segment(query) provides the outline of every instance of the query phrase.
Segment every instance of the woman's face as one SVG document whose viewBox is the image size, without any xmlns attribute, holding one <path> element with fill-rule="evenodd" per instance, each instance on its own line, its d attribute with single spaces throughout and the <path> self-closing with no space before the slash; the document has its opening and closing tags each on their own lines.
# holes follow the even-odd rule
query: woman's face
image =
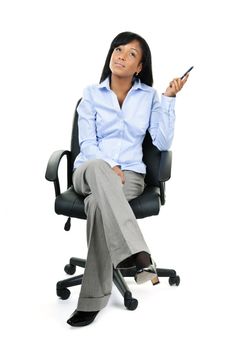
<svg viewBox="0 0 232 350">
<path fill-rule="evenodd" d="M 112 53 L 109 68 L 110 66 L 111 73 L 120 77 L 129 77 L 133 78 L 134 74 L 139 73 L 142 69 L 142 62 L 141 64 L 142 56 L 142 50 L 138 41 L 134 40 L 127 44 L 116 47 Z"/>
</svg>

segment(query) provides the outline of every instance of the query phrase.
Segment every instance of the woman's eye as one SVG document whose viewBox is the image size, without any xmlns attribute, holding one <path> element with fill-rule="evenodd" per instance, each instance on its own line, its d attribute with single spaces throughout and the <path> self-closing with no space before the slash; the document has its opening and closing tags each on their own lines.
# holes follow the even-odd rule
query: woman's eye
<svg viewBox="0 0 232 350">
<path fill-rule="evenodd" d="M 121 49 L 122 48 L 119 47 L 115 48 L 115 51 L 121 51 Z"/>
<path fill-rule="evenodd" d="M 134 57 L 135 57 L 135 53 L 133 52 L 131 52 L 130 55 Z"/>
</svg>

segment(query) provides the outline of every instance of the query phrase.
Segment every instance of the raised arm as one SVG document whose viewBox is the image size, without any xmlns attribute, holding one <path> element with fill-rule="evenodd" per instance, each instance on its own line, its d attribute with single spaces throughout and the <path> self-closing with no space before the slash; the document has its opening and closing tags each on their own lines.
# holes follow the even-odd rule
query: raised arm
<svg viewBox="0 0 232 350">
<path fill-rule="evenodd" d="M 175 103 L 175 98 L 162 95 L 160 103 L 157 93 L 155 92 L 153 100 L 149 126 L 148 130 L 151 136 L 153 144 L 160 150 L 167 150 L 170 148 L 173 138 L 174 134 L 175 116 L 175 109 L 174 111 Z"/>
</svg>

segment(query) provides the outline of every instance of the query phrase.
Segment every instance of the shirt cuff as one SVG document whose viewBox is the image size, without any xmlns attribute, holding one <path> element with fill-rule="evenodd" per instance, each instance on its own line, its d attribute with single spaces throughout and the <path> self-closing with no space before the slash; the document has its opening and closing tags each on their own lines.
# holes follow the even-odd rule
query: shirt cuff
<svg viewBox="0 0 232 350">
<path fill-rule="evenodd" d="M 172 97 L 166 96 L 162 94 L 161 97 L 161 105 L 167 110 L 174 110 L 175 107 L 176 97 Z"/>
<path fill-rule="evenodd" d="M 111 168 L 115 166 L 116 166 L 120 165 L 116 162 L 108 158 L 104 158 L 104 159 L 111 167 Z"/>
</svg>

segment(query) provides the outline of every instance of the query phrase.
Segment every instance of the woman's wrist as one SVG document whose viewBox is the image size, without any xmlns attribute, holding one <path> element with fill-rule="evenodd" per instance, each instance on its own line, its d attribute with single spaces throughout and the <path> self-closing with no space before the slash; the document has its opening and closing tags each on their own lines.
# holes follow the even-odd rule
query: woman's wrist
<svg viewBox="0 0 232 350">
<path fill-rule="evenodd" d="M 166 93 L 163 93 L 164 96 L 171 97 L 176 97 L 176 95 L 171 94 L 164 92 Z"/>
</svg>

